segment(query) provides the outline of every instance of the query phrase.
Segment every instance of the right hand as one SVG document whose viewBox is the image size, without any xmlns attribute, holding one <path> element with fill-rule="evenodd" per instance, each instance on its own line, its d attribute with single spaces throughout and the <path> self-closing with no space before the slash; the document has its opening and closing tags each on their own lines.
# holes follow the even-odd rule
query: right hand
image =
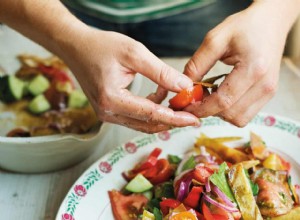
<svg viewBox="0 0 300 220">
<path fill-rule="evenodd" d="M 88 97 L 100 120 L 118 124 L 148 133 L 153 133 L 168 129 L 172 127 L 180 127 L 193 125 L 197 125 L 199 122 L 198 118 L 187 112 L 176 112 L 159 104 L 166 97 L 166 90 L 177 92 L 193 86 L 192 80 L 164 63 L 153 54 L 142 44 L 124 35 L 113 32 L 100 31 L 87 27 L 83 31 L 81 30 L 78 36 L 74 36 L 63 45 L 60 55 L 76 76 L 82 88 Z M 151 95 L 149 99 L 133 95 L 127 88 L 133 80 L 137 72 L 141 74 L 155 82 L 160 86 L 155 95 Z"/>
</svg>

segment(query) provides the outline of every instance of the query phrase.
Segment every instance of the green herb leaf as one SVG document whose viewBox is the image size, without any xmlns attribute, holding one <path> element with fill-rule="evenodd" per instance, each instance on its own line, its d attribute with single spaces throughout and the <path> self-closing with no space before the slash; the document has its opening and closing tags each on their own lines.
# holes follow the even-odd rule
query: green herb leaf
<svg viewBox="0 0 300 220">
<path fill-rule="evenodd" d="M 181 162 L 181 158 L 175 155 L 168 155 L 168 161 L 172 164 L 179 164 Z"/>
<path fill-rule="evenodd" d="M 247 169 L 244 169 L 244 171 L 248 180 L 250 184 L 253 196 L 257 196 L 259 191 L 259 189 L 258 184 L 255 183 L 251 180 Z"/>
<path fill-rule="evenodd" d="M 224 161 L 220 166 L 218 172 L 216 172 L 210 176 L 210 181 L 220 189 L 231 201 L 235 202 L 235 199 L 233 194 L 228 183 L 226 178 L 226 174 L 225 172 L 228 167 L 226 163 Z"/>
<path fill-rule="evenodd" d="M 193 155 L 184 163 L 184 164 L 181 171 L 182 172 L 189 169 L 194 169 L 196 165 L 195 159 Z"/>
<path fill-rule="evenodd" d="M 155 198 L 154 198 L 149 201 L 148 202 L 146 206 L 146 210 L 147 210 L 153 213 L 154 208 L 158 208 L 159 210 L 160 206 L 161 199 Z"/>
<path fill-rule="evenodd" d="M 172 182 L 165 182 L 161 184 L 155 186 L 154 190 L 155 198 L 163 198 L 161 197 L 170 198 L 175 198 L 174 192 L 174 188 Z"/>
<path fill-rule="evenodd" d="M 159 209 L 155 207 L 154 206 L 153 213 L 155 217 L 155 220 L 163 220 L 163 217 L 161 212 L 160 209 Z"/>
</svg>

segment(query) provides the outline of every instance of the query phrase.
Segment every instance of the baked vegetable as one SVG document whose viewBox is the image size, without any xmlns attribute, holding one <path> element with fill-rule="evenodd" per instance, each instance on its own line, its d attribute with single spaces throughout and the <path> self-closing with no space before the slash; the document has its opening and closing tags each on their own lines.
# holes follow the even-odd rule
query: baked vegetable
<svg viewBox="0 0 300 220">
<path fill-rule="evenodd" d="M 260 212 L 255 200 L 254 196 L 253 196 L 251 187 L 244 170 L 244 168 L 242 164 L 238 163 L 230 168 L 228 175 L 228 181 L 236 200 L 244 220 L 263 220 L 263 219 Z"/>
</svg>

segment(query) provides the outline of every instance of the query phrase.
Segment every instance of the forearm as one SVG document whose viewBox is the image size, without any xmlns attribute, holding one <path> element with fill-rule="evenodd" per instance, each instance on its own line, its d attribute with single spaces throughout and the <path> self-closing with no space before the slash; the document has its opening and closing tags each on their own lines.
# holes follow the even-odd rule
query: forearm
<svg viewBox="0 0 300 220">
<path fill-rule="evenodd" d="M 48 0 L 43 1 L 37 0 L 2 0 L 0 3 L 0 22 L 4 23 L 18 31 L 24 35 L 35 41 L 57 55 L 61 55 L 63 50 L 62 46 L 72 40 L 72 36 L 74 36 L 82 29 L 87 28 L 84 24 L 76 18 L 61 4 L 59 0 Z"/>
</svg>

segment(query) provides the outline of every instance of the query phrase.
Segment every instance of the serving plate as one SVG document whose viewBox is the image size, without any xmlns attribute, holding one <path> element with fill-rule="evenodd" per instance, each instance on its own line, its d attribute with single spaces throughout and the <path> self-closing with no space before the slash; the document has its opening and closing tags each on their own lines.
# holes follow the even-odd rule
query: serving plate
<svg viewBox="0 0 300 220">
<path fill-rule="evenodd" d="M 291 163 L 292 167 L 291 173 L 294 183 L 300 183 L 300 123 L 289 119 L 273 115 L 265 114 L 259 114 L 244 128 L 238 128 L 227 123 L 218 118 L 212 117 L 203 119 L 199 127 L 194 127 L 178 128 L 156 134 L 140 136 L 134 139 L 117 147 L 112 151 L 101 158 L 85 171 L 80 178 L 76 181 L 67 194 L 60 207 L 55 220 L 83 220 L 87 219 L 92 220 L 98 220 L 102 219 L 109 220 L 113 218 L 108 195 L 108 190 L 117 189 L 121 189 L 126 183 L 121 174 L 123 171 L 131 169 L 134 165 L 151 152 L 155 147 L 159 147 L 163 149 L 162 157 L 171 154 L 182 155 L 193 146 L 196 138 L 202 132 L 210 137 L 229 136 L 240 136 L 244 138 L 240 142 L 249 141 L 250 130 L 261 136 L 271 150 L 275 151 L 281 155 Z"/>
</svg>

